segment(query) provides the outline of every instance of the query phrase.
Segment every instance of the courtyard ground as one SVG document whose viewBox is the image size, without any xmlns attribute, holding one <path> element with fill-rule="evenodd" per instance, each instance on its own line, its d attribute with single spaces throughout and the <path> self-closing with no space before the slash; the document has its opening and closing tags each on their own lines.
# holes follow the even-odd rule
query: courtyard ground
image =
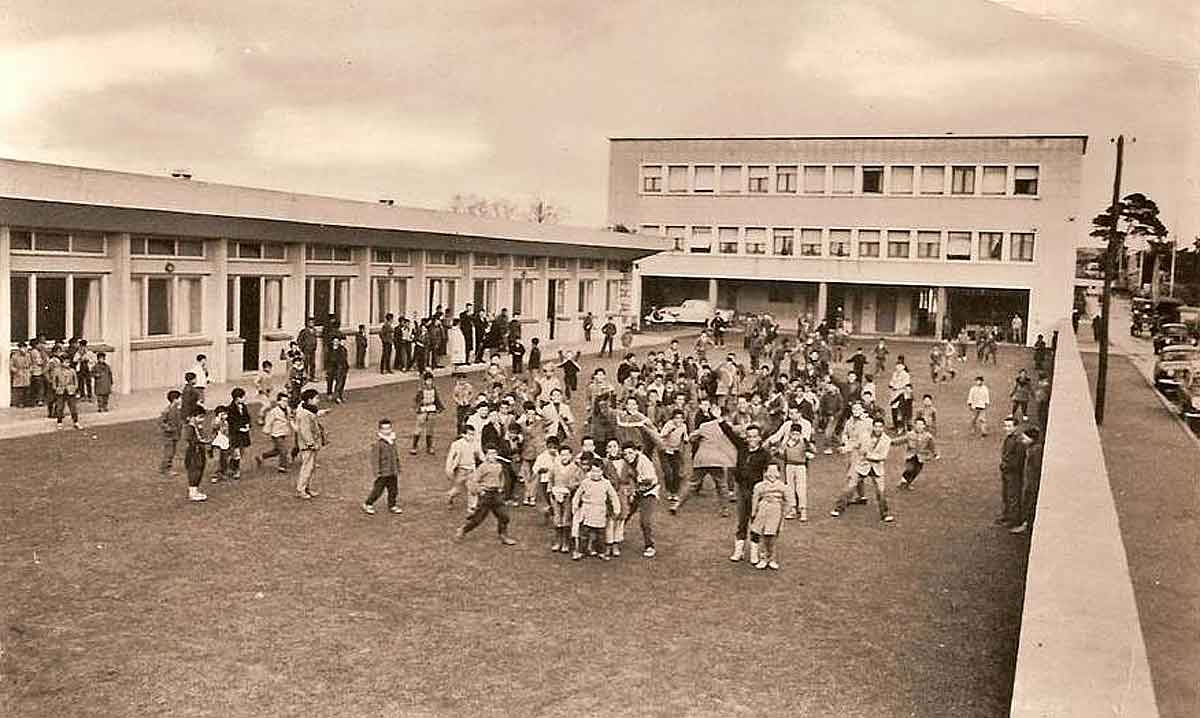
<svg viewBox="0 0 1200 718">
<path fill-rule="evenodd" d="M 451 419 L 443 418 L 437 456 L 403 457 L 402 516 L 364 516 L 358 507 L 369 486 L 365 451 L 379 416 L 391 415 L 403 436 L 411 425 L 411 384 L 362 389 L 327 417 L 331 444 L 320 456 L 319 500 L 294 500 L 291 479 L 251 471 L 239 486 L 208 486 L 208 504 L 188 504 L 182 479 L 160 480 L 153 469 L 159 445 L 152 420 L 0 441 L 0 715 L 23 716 L 580 716 L 758 716 L 784 710 L 796 716 L 1005 716 L 1008 712 L 1022 604 L 1027 542 L 991 526 L 999 505 L 997 469 L 1002 403 L 1025 350 L 1003 347 L 999 366 L 983 369 L 998 404 L 991 414 L 996 430 L 983 441 L 967 436 L 966 377 L 938 386 L 941 455 L 911 493 L 891 493 L 896 524 L 880 524 L 874 506 L 856 507 L 837 521 L 827 516 L 845 470 L 839 457 L 819 456 L 810 473 L 811 523 L 788 522 L 781 538 L 781 572 L 758 572 L 727 560 L 735 519 L 721 517 L 711 491 L 676 516 L 658 515 L 658 558 L 640 557 L 640 532 L 631 526 L 627 555 L 614 562 L 573 562 L 547 551 L 550 536 L 528 509 L 515 509 L 515 547 L 501 547 L 489 522 L 459 544 L 449 540 L 461 513 L 445 508 L 441 467 Z M 918 396 L 928 390 L 924 344 L 893 342 L 893 352 L 911 355 Z M 887 466 L 893 486 L 902 457 L 898 448 Z"/>
</svg>

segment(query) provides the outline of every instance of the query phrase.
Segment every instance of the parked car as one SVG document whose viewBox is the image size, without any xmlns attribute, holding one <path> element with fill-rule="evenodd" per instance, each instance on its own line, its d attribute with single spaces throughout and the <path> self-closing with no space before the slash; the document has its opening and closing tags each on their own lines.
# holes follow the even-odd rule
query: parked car
<svg viewBox="0 0 1200 718">
<path fill-rule="evenodd" d="M 1190 428 L 1195 432 L 1200 432 L 1200 372 L 1193 372 L 1185 383 L 1181 383 L 1175 395 L 1175 402 L 1179 409 L 1181 415 Z"/>
<path fill-rule="evenodd" d="M 1155 362 L 1153 375 L 1155 387 L 1166 394 L 1174 393 L 1183 383 L 1190 383 L 1193 377 L 1200 375 L 1200 348 L 1188 344 L 1167 346 L 1159 355 Z"/>
<path fill-rule="evenodd" d="M 1155 354 L 1161 353 L 1165 347 L 1180 345 L 1196 346 L 1198 342 L 1188 326 L 1182 323 L 1173 322 L 1158 325 L 1153 340 Z"/>
<path fill-rule="evenodd" d="M 727 323 L 731 323 L 734 317 L 734 310 L 715 308 L 709 300 L 695 299 L 690 299 L 677 306 L 672 306 L 657 308 L 645 317 L 645 321 L 652 324 L 707 324 L 716 316 L 721 316 Z"/>
<path fill-rule="evenodd" d="M 1151 299 L 1143 297 L 1134 297 L 1131 301 L 1131 327 L 1130 331 L 1132 336 L 1139 336 L 1144 332 L 1150 330 L 1153 325 L 1153 303 Z"/>
</svg>

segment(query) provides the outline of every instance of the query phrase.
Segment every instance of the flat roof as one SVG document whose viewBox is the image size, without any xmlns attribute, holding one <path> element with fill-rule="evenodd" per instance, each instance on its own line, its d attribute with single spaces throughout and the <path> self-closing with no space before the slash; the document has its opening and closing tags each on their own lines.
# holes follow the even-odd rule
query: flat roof
<svg viewBox="0 0 1200 718">
<path fill-rule="evenodd" d="M 53 205 L 137 210 L 354 229 L 501 240 L 501 244 L 564 245 L 619 250 L 623 254 L 635 249 L 642 256 L 669 248 L 666 239 L 644 235 L 620 233 L 599 229 L 488 218 L 451 212 L 316 195 L 215 183 L 206 181 L 0 158 L 0 198 Z"/>
<path fill-rule="evenodd" d="M 1085 134 L 1051 133 L 1045 134 L 962 134 L 948 132 L 939 134 L 855 134 L 771 135 L 738 135 L 648 136 L 609 136 L 609 142 L 645 141 L 702 141 L 757 140 L 959 140 L 1053 139 L 1058 140 L 1083 140 L 1085 149 L 1089 136 Z"/>
</svg>

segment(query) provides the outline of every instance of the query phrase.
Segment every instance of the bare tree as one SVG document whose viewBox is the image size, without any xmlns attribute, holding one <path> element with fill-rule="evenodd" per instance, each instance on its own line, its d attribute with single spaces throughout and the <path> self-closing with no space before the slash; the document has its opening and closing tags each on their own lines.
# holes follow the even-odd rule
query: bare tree
<svg viewBox="0 0 1200 718">
<path fill-rule="evenodd" d="M 525 221 L 541 224 L 556 224 L 565 216 L 565 210 L 545 198 L 538 196 L 531 200 L 526 211 L 522 212 L 516 203 L 506 198 L 488 198 L 473 194 L 459 194 L 453 195 L 448 206 L 449 211 L 476 216 Z"/>
<path fill-rule="evenodd" d="M 542 197 L 538 196 L 531 200 L 528 211 L 527 216 L 528 221 L 540 224 L 554 224 L 558 223 L 563 212 L 559 207 Z"/>
</svg>

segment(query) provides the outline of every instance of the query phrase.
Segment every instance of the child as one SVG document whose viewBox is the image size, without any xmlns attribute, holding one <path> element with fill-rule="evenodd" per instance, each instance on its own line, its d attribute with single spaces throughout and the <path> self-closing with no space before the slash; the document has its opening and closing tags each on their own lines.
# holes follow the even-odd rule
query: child
<svg viewBox="0 0 1200 718">
<path fill-rule="evenodd" d="M 559 366 L 563 373 L 563 379 L 565 398 L 569 400 L 574 392 L 578 390 L 578 376 L 581 369 L 573 352 L 567 352 Z"/>
<path fill-rule="evenodd" d="M 276 396 L 276 402 L 264 414 L 262 431 L 271 440 L 272 448 L 256 457 L 256 463 L 260 469 L 264 461 L 272 457 L 277 457 L 277 473 L 287 473 L 289 464 L 289 448 L 286 441 L 291 432 L 291 419 L 289 409 L 288 394 L 280 392 Z"/>
<path fill-rule="evenodd" d="M 76 371 L 69 363 L 52 358 L 51 363 L 50 379 L 54 397 L 54 415 L 57 420 L 57 428 L 61 429 L 65 411 L 69 409 L 74 428 L 78 430 L 82 429 L 78 414 L 78 377 Z"/>
<path fill-rule="evenodd" d="M 662 447 L 661 451 L 662 459 L 661 463 L 663 476 L 667 492 L 667 500 L 673 506 L 678 503 L 681 486 L 683 454 L 681 450 L 690 440 L 684 409 L 675 405 L 671 410 L 670 418 L 663 424 L 660 433 Z"/>
<path fill-rule="evenodd" d="M 382 417 L 378 423 L 377 435 L 370 454 L 370 463 L 374 480 L 373 487 L 362 506 L 364 512 L 371 515 L 375 514 L 374 505 L 386 489 L 388 508 L 390 512 L 397 515 L 404 513 L 397 503 L 398 488 L 397 483 L 400 466 L 395 434 L 390 419 Z"/>
<path fill-rule="evenodd" d="M 436 415 L 442 411 L 444 407 L 433 382 L 433 373 L 426 371 L 423 375 L 423 383 L 416 393 L 414 400 L 414 405 L 416 412 L 416 420 L 412 434 L 411 455 L 417 455 L 420 438 L 424 436 L 427 454 L 433 455 L 434 423 Z"/>
<path fill-rule="evenodd" d="M 530 374 L 536 374 L 541 371 L 541 350 L 539 345 L 540 341 L 537 337 L 531 338 L 531 346 L 528 355 L 528 359 L 527 368 Z"/>
<path fill-rule="evenodd" d="M 453 370 L 457 378 L 451 394 L 456 408 L 456 433 L 461 435 L 467 419 L 472 412 L 472 399 L 474 391 L 473 387 L 465 376 L 457 374 L 457 368 Z"/>
<path fill-rule="evenodd" d="M 231 448 L 231 477 L 235 480 L 240 480 L 241 476 L 240 468 L 243 454 L 251 445 L 251 420 L 248 407 L 245 402 L 245 390 L 237 386 L 231 392 L 232 400 L 228 407 L 227 419 L 229 427 L 229 433 Z"/>
<path fill-rule="evenodd" d="M 254 386 L 256 394 L 256 400 L 259 406 L 259 426 L 265 422 L 266 414 L 273 406 L 272 398 L 275 394 L 275 389 L 273 383 L 272 371 L 273 365 L 269 360 L 264 360 L 259 371 L 254 378 Z"/>
<path fill-rule="evenodd" d="M 987 437 L 986 411 L 990 404 L 990 392 L 984 382 L 984 376 L 976 376 L 974 385 L 968 391 L 967 404 L 972 414 L 970 429 L 973 436 L 977 431 L 981 437 Z"/>
<path fill-rule="evenodd" d="M 1023 422 L 1028 418 L 1027 411 L 1028 403 L 1032 394 L 1032 383 L 1025 368 L 1020 368 L 1016 377 L 1013 388 L 1010 393 L 1012 405 L 1011 415 L 1017 418 L 1018 422 Z"/>
<path fill-rule="evenodd" d="M 794 510 L 791 497 L 783 480 L 778 463 L 770 463 L 765 468 L 762 480 L 754 486 L 751 503 L 752 511 L 750 531 L 761 536 L 763 540 L 763 546 L 755 569 L 780 569 L 775 550 L 777 537 L 783 522 L 783 516 L 790 510 Z"/>
<path fill-rule="evenodd" d="M 535 457 L 531 470 L 531 481 L 535 482 L 533 487 L 526 486 L 526 491 L 533 491 L 533 500 L 527 500 L 527 505 L 536 507 L 536 499 L 539 495 L 546 500 L 547 506 L 544 512 L 544 517 L 546 524 L 550 521 L 553 508 L 550 504 L 549 484 L 551 471 L 557 462 L 560 445 L 557 437 L 551 436 L 545 438 L 543 443 L 544 449 Z"/>
<path fill-rule="evenodd" d="M 510 341 L 510 348 L 512 372 L 514 376 L 518 376 L 524 372 L 524 358 L 526 350 L 523 342 L 520 337 L 516 337 Z"/>
<path fill-rule="evenodd" d="M 905 435 L 902 440 L 906 444 L 905 467 L 902 473 L 902 478 L 898 483 L 898 488 L 902 490 L 909 490 L 925 464 L 934 459 L 939 458 L 936 449 L 933 436 L 929 431 L 924 419 L 919 417 L 914 420 L 914 428 Z"/>
<path fill-rule="evenodd" d="M 524 401 L 523 406 L 523 414 L 513 422 L 521 428 L 523 437 L 521 442 L 517 475 L 519 480 L 523 485 L 523 505 L 535 508 L 537 501 L 537 477 L 533 469 L 535 462 L 546 446 L 546 439 L 544 422 L 539 414 L 533 401 Z"/>
<path fill-rule="evenodd" d="M 178 474 L 173 469 L 173 463 L 184 422 L 181 411 L 182 395 L 179 390 L 171 390 L 166 393 L 167 405 L 160 414 L 159 421 L 160 434 L 162 438 L 162 448 L 159 472 L 162 477 L 166 478 Z M 193 414 L 189 414 L 189 419 Z"/>
<path fill-rule="evenodd" d="M 937 418 L 937 410 L 934 404 L 934 400 L 932 394 L 925 394 L 922 399 L 921 406 L 917 409 L 913 420 L 919 418 L 924 420 L 927 430 L 932 434 L 936 434 Z"/>
<path fill-rule="evenodd" d="M 97 403 L 97 411 L 101 413 L 109 413 L 109 401 L 114 382 L 111 365 L 106 362 L 106 352 L 99 352 L 96 356 L 96 364 L 91 370 L 93 388 Z"/>
<path fill-rule="evenodd" d="M 475 509 L 455 534 L 455 539 L 460 540 L 483 521 L 489 512 L 496 515 L 499 541 L 509 547 L 517 542 L 506 533 L 510 519 L 507 508 L 501 497 L 503 470 L 495 447 L 489 447 L 485 454 L 484 460 L 476 470 L 476 479 L 479 485 L 479 499 Z"/>
<path fill-rule="evenodd" d="M 203 433 L 203 425 L 206 418 L 206 412 L 202 406 L 194 406 L 192 412 L 183 428 L 183 433 L 185 440 L 185 456 L 184 463 L 186 468 L 188 480 L 188 499 L 193 502 L 202 502 L 207 500 L 207 496 L 199 491 L 199 487 L 202 481 L 208 449 Z M 180 392 L 174 391 L 170 393 L 178 394 Z"/>
<path fill-rule="evenodd" d="M 211 482 L 215 484 L 228 477 L 230 459 L 232 452 L 231 443 L 229 435 L 228 408 L 224 406 L 219 406 L 215 409 L 214 416 L 213 437 L 210 443 L 211 448 L 218 451 L 218 466 L 211 478 Z"/>
<path fill-rule="evenodd" d="M 572 495 L 580 482 L 580 471 L 575 462 L 572 449 L 568 446 L 560 446 L 558 462 L 551 467 L 548 473 L 549 480 L 548 493 L 553 521 L 556 531 L 556 541 L 551 547 L 551 551 L 566 553 L 570 551 L 570 537 L 573 520 L 572 507 Z"/>
<path fill-rule="evenodd" d="M 474 479 L 474 473 L 482 456 L 477 427 L 473 424 L 467 423 L 458 437 L 450 446 L 446 459 L 444 468 L 445 474 L 451 485 L 446 494 L 447 507 L 452 507 L 457 496 L 461 493 L 466 495 L 467 515 L 471 515 L 475 511 L 477 500 L 477 489 Z"/>
<path fill-rule="evenodd" d="M 358 369 L 365 369 L 368 347 L 368 335 L 365 325 L 360 324 L 355 335 L 356 356 L 355 361 L 355 367 Z"/>
<path fill-rule="evenodd" d="M 598 460 L 587 459 L 586 478 L 580 485 L 574 496 L 572 510 L 579 517 L 582 535 L 576 540 L 572 560 L 580 560 L 583 556 L 583 549 L 586 544 L 588 556 L 600 555 L 603 560 L 611 560 L 609 553 L 604 550 L 604 532 L 608 519 L 620 509 L 620 501 L 616 491 L 609 480 L 605 478 Z"/>
<path fill-rule="evenodd" d="M 811 442 L 811 425 L 807 426 L 803 419 L 790 422 L 786 441 L 777 450 L 783 466 L 785 486 L 788 490 L 789 507 L 784 513 L 784 518 L 798 518 L 800 522 L 808 522 L 807 503 L 807 476 L 809 461 L 813 454 Z"/>
</svg>

